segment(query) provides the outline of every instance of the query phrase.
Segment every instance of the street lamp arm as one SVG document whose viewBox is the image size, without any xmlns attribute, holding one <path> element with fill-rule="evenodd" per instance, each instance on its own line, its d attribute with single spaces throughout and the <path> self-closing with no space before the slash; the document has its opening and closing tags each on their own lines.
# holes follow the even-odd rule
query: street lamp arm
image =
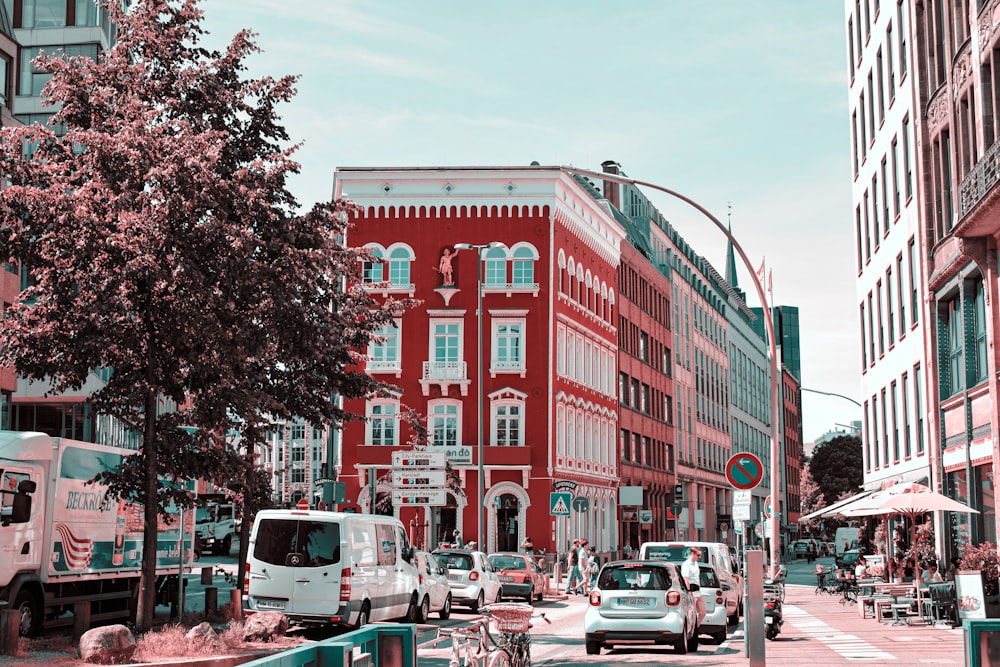
<svg viewBox="0 0 1000 667">
<path fill-rule="evenodd" d="M 859 407 L 864 408 L 862 404 L 856 400 L 844 395 L 837 393 L 817 390 L 804 387 L 800 387 L 801 391 L 837 397 L 844 399 L 851 402 Z"/>
</svg>

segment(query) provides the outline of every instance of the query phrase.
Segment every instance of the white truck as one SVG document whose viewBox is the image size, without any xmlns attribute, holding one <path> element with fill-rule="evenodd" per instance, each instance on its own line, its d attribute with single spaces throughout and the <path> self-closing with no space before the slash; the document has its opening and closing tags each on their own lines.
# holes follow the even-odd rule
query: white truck
<svg viewBox="0 0 1000 667">
<path fill-rule="evenodd" d="M 0 600 L 20 612 L 20 635 L 38 635 L 44 626 L 72 625 L 72 612 L 76 603 L 90 603 L 90 621 L 96 624 L 113 619 L 134 619 L 137 606 L 143 547 L 143 507 L 108 498 L 106 486 L 88 483 L 97 473 L 117 467 L 124 457 L 136 452 L 125 448 L 51 437 L 43 433 L 0 431 Z M 176 589 L 178 571 L 191 569 L 194 543 L 192 512 L 186 512 L 183 532 L 179 521 L 159 521 L 157 548 L 157 590 Z"/>
<path fill-rule="evenodd" d="M 196 508 L 196 529 L 197 541 L 195 549 L 197 558 L 207 552 L 219 555 L 230 555 L 233 541 L 238 539 L 238 526 L 236 520 L 236 506 L 230 503 L 209 501 L 205 506 Z"/>
</svg>

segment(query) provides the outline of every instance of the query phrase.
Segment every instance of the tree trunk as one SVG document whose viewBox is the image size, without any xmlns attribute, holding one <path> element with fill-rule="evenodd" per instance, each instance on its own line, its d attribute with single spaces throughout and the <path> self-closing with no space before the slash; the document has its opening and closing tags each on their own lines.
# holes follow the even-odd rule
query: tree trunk
<svg viewBox="0 0 1000 667">
<path fill-rule="evenodd" d="M 158 528 L 158 505 L 156 501 L 158 480 L 157 467 L 157 454 L 155 440 L 156 411 L 157 407 L 155 395 L 151 390 L 146 397 L 144 433 L 143 438 L 144 468 L 144 488 L 143 492 L 144 526 L 140 591 L 137 610 L 136 628 L 138 632 L 145 632 L 152 628 L 155 616 L 156 596 L 156 575 Z"/>
</svg>

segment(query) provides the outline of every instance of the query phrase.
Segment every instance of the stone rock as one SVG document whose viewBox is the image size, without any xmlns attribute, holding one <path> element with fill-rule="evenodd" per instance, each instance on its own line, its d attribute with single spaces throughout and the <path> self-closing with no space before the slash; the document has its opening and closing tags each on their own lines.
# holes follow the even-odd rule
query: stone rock
<svg viewBox="0 0 1000 667">
<path fill-rule="evenodd" d="M 127 662 L 135 650 L 136 642 L 132 632 L 124 625 L 118 624 L 94 628 L 84 633 L 80 640 L 79 649 L 81 659 L 89 663 L 104 664 L 113 664 Z"/>
<path fill-rule="evenodd" d="M 244 625 L 243 642 L 269 642 L 286 633 L 289 627 L 288 619 L 283 613 L 271 611 L 258 613 L 249 616 Z"/>
<path fill-rule="evenodd" d="M 209 623 L 204 622 L 192 628 L 187 632 L 186 637 L 188 645 L 192 652 L 203 653 L 207 652 L 216 653 L 225 652 L 227 648 L 225 644 Z"/>
</svg>

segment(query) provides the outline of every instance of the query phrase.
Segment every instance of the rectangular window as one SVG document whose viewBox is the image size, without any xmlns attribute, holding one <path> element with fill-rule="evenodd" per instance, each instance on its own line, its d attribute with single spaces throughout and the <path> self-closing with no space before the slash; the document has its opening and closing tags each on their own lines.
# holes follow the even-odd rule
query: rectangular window
<svg viewBox="0 0 1000 667">
<path fill-rule="evenodd" d="M 867 190 L 864 194 L 863 203 L 864 226 L 865 232 L 865 260 L 868 261 L 871 257 L 871 222 L 869 200 L 869 193 Z M 877 228 L 876 230 L 876 239 L 877 237 Z"/>
<path fill-rule="evenodd" d="M 886 401 L 887 403 L 886 389 L 882 387 L 881 394 L 881 403 L 879 417 L 881 422 L 882 430 L 881 434 L 882 438 L 883 454 L 882 460 L 884 465 L 889 465 L 889 440 Z"/>
<path fill-rule="evenodd" d="M 864 437 L 863 450 L 864 467 L 867 472 L 873 470 L 872 461 L 871 432 L 871 427 L 869 419 L 869 406 L 867 400 L 863 408 L 863 433 Z"/>
<path fill-rule="evenodd" d="M 887 29 L 886 50 L 886 60 L 889 98 L 890 102 L 890 106 L 895 97 L 895 70 L 894 61 L 893 26 L 890 24 Z"/>
<path fill-rule="evenodd" d="M 872 406 L 870 431 L 872 440 L 872 448 L 874 456 L 873 466 L 874 470 L 880 467 L 880 451 L 879 434 L 878 411 L 879 402 L 877 393 L 872 396 Z"/>
<path fill-rule="evenodd" d="M 986 313 L 983 282 L 976 281 L 971 287 L 972 292 L 971 296 L 974 309 L 974 330 L 976 362 L 976 383 L 984 381 L 988 374 L 988 355 Z"/>
<path fill-rule="evenodd" d="M 876 65 L 878 81 L 877 84 L 879 120 L 880 125 L 884 121 L 885 113 L 885 100 L 884 77 L 884 67 L 882 50 L 879 49 L 876 56 Z"/>
<path fill-rule="evenodd" d="M 912 456 L 911 426 L 909 408 L 910 401 L 909 396 L 910 391 L 909 382 L 909 377 L 905 372 L 902 377 L 902 407 L 903 429 L 904 458 L 908 459 Z"/>
<path fill-rule="evenodd" d="M 912 171 L 911 158 L 912 146 L 910 132 L 910 122 L 908 116 L 904 118 L 902 127 L 903 143 L 903 174 L 905 186 L 905 193 L 906 199 L 908 202 L 912 195 Z"/>
<path fill-rule="evenodd" d="M 432 326 L 433 361 L 440 363 L 460 362 L 460 322 L 450 322 L 446 323 L 436 322 Z"/>
<path fill-rule="evenodd" d="M 905 21 L 906 17 L 907 7 L 904 7 L 904 0 L 899 0 L 897 4 L 898 50 L 900 77 L 901 82 L 907 73 L 907 44 L 908 26 Z"/>
<path fill-rule="evenodd" d="M 917 455 L 924 453 L 924 415 L 923 411 L 924 401 L 922 370 L 920 364 L 914 365 L 914 410 L 916 426 Z"/>
<path fill-rule="evenodd" d="M 878 331 L 878 350 L 880 358 L 884 354 L 885 350 L 884 318 L 883 307 L 883 289 L 881 281 L 877 281 L 875 293 L 877 311 Z"/>
<path fill-rule="evenodd" d="M 861 302 L 860 309 L 860 327 L 861 341 L 862 363 L 862 372 L 868 367 L 868 351 L 866 341 L 866 310 L 864 301 Z"/>
<path fill-rule="evenodd" d="M 520 446 L 522 433 L 521 422 L 522 413 L 520 404 L 501 404 L 496 407 L 495 427 L 496 431 L 496 446 Z"/>
<path fill-rule="evenodd" d="M 865 117 L 866 112 L 865 97 L 865 93 L 863 90 L 860 94 L 860 99 L 858 109 L 858 113 L 860 114 L 859 123 L 859 131 L 861 142 L 861 155 L 862 161 L 863 163 L 867 154 L 868 144 L 866 132 L 867 123 Z"/>
<path fill-rule="evenodd" d="M 494 339 L 492 354 L 491 372 L 504 371 L 519 371 L 524 370 L 525 361 L 524 356 L 525 347 L 524 340 L 524 334 L 525 326 L 523 321 L 512 321 L 493 319 Z"/>
<path fill-rule="evenodd" d="M 22 27 L 26 29 L 35 28 L 54 28 L 66 26 L 66 13 L 67 5 L 66 0 L 22 0 Z"/>
<path fill-rule="evenodd" d="M 639 337 L 639 358 L 643 361 L 648 363 L 649 359 L 649 335 L 645 332 L 640 332 Z"/>
<path fill-rule="evenodd" d="M 887 176 L 888 172 L 887 160 L 884 157 L 881 162 L 881 184 L 882 206 L 883 230 L 886 235 L 889 231 L 890 216 L 889 205 L 888 182 Z"/>
<path fill-rule="evenodd" d="M 897 463 L 900 461 L 900 436 L 899 438 L 900 423 L 898 407 L 898 390 L 897 383 L 893 381 L 890 388 L 891 400 L 891 411 L 893 434 L 892 438 L 893 442 L 893 461 Z"/>
<path fill-rule="evenodd" d="M 918 269 L 915 240 L 911 238 L 908 245 L 908 272 L 910 292 L 910 317 L 911 325 L 915 325 L 919 320 L 920 314 L 919 307 L 918 278 L 914 272 Z"/>
<path fill-rule="evenodd" d="M 644 414 L 648 416 L 650 408 L 650 388 L 648 384 L 643 383 L 641 386 L 640 407 L 640 411 Z"/>
<path fill-rule="evenodd" d="M 868 137 L 869 141 L 874 142 L 875 136 L 875 103 L 874 96 L 873 75 L 870 71 L 867 77 L 867 87 L 868 105 L 867 109 L 868 117 Z"/>
<path fill-rule="evenodd" d="M 397 409 L 395 404 L 372 404 L 370 417 L 371 433 L 370 444 L 384 446 L 397 446 Z"/>
<path fill-rule="evenodd" d="M 847 26 L 847 34 L 849 41 L 848 53 L 850 78 L 853 80 L 855 73 L 855 48 L 853 26 L 853 18 L 849 18 Z"/>
<path fill-rule="evenodd" d="M 874 316 L 873 301 L 873 296 L 870 291 L 867 297 L 868 315 L 868 324 L 869 352 L 870 363 L 874 364 L 876 359 L 875 342 Z"/>
<path fill-rule="evenodd" d="M 377 335 L 382 338 L 382 342 L 373 342 L 369 347 L 368 371 L 391 370 L 400 370 L 400 339 L 399 323 L 396 324 L 386 324 L 377 331 Z"/>
<path fill-rule="evenodd" d="M 852 119 L 851 126 L 853 149 L 852 153 L 853 171 L 854 176 L 856 177 L 858 173 L 860 147 L 858 128 L 857 110 L 852 113 Z"/>
<path fill-rule="evenodd" d="M 51 55 L 61 52 L 67 57 L 80 55 L 89 57 L 96 60 L 98 55 L 98 44 L 81 44 L 79 45 L 58 45 L 24 48 L 20 50 L 20 74 L 19 95 L 26 96 L 39 96 L 45 83 L 53 76 L 47 73 L 37 72 L 32 65 L 32 61 L 42 52 Z"/>
<path fill-rule="evenodd" d="M 871 185 L 871 193 L 872 201 L 871 214 L 873 225 L 873 230 L 874 244 L 876 252 L 880 246 L 882 231 L 880 224 L 880 211 L 878 189 L 878 175 L 876 171 L 872 178 Z"/>
<path fill-rule="evenodd" d="M 900 338 L 904 337 L 906 332 L 906 306 L 908 299 L 907 291 L 904 287 L 903 274 L 903 262 L 902 253 L 896 257 L 896 287 L 898 308 L 899 326 Z"/>
<path fill-rule="evenodd" d="M 459 446 L 459 410 L 458 405 L 449 403 L 447 404 L 435 404 L 431 409 L 428 433 L 432 445 L 452 448 Z"/>
<path fill-rule="evenodd" d="M 965 388 L 964 367 L 964 332 L 962 318 L 962 303 L 960 297 L 956 297 L 943 304 L 945 321 L 944 326 L 948 349 L 948 396 L 954 395 Z"/>
<path fill-rule="evenodd" d="M 893 269 L 891 265 L 887 268 L 885 285 L 887 313 L 886 320 L 888 331 L 888 341 L 890 348 L 895 344 L 895 322 L 894 301 L 892 293 L 894 284 L 892 273 Z"/>
<path fill-rule="evenodd" d="M 631 406 L 635 409 L 639 409 L 640 405 L 640 383 L 638 379 L 632 378 L 631 381 Z"/>
<path fill-rule="evenodd" d="M 895 136 L 891 143 L 891 159 L 892 181 L 893 203 L 893 219 L 898 218 L 900 214 L 900 192 L 898 156 L 898 141 Z"/>
</svg>

